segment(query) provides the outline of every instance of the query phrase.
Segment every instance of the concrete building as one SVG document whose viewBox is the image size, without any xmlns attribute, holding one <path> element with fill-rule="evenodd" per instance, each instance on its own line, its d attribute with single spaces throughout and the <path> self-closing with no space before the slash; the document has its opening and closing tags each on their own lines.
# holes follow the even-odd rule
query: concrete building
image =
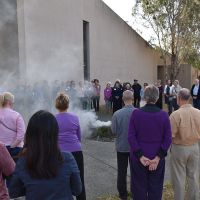
<svg viewBox="0 0 200 200">
<path fill-rule="evenodd" d="M 0 46 L 7 49 L 6 57 L 0 55 L 0 60 L 5 60 L 0 65 L 1 69 L 16 74 L 21 78 L 26 77 L 26 80 L 35 81 L 43 79 L 52 80 L 78 80 L 98 78 L 102 84 L 103 88 L 107 81 L 113 82 L 117 79 L 133 82 L 133 79 L 138 79 L 142 84 L 143 82 L 154 83 L 159 78 L 165 80 L 165 70 L 162 66 L 162 61 L 156 51 L 139 35 L 125 22 L 105 4 L 100 0 L 16 0 L 1 0 L 12 5 L 6 7 L 8 15 L 10 13 L 9 9 L 12 9 L 12 16 L 13 20 L 7 21 L 0 27 Z M 190 87 L 192 74 L 191 67 L 185 67 L 183 70 L 184 77 L 182 85 Z M 1 42 L 7 40 L 7 44 Z"/>
</svg>

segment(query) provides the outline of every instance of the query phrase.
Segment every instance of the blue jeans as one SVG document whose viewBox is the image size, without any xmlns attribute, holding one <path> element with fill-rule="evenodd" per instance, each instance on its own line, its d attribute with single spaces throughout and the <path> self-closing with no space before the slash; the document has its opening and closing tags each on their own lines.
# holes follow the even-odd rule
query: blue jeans
<svg viewBox="0 0 200 200">
<path fill-rule="evenodd" d="M 6 146 L 7 149 L 14 161 L 17 162 L 18 158 L 17 157 L 20 152 L 21 152 L 22 148 L 20 147 L 11 148 L 10 146 Z"/>
</svg>

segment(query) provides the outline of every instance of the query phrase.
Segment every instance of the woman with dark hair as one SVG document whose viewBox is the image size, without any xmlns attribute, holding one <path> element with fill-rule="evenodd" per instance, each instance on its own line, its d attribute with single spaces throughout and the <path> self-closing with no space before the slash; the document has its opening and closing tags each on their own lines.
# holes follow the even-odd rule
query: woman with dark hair
<svg viewBox="0 0 200 200">
<path fill-rule="evenodd" d="M 57 199 L 58 200 L 62 199 L 65 200 L 73 200 L 72 195 L 79 195 L 81 191 L 81 182 L 78 168 L 76 163 L 71 153 L 61 153 L 58 146 L 58 126 L 57 122 L 55 118 L 51 113 L 44 111 L 39 111 L 33 115 L 29 121 L 25 137 L 25 146 L 23 150 L 17 163 L 15 171 L 11 180 L 9 191 L 11 198 L 16 198 L 22 196 L 26 196 L 26 200 L 32 199 L 53 200 Z"/>
<path fill-rule="evenodd" d="M 56 116 L 59 128 L 59 136 L 58 143 L 62 152 L 71 152 L 75 159 L 77 163 L 78 167 L 80 171 L 80 175 L 82 184 L 82 190 L 81 195 L 77 196 L 77 200 L 86 200 L 86 196 L 84 184 L 84 164 L 83 155 L 81 147 L 81 134 L 79 120 L 77 116 L 71 113 L 67 112 L 67 111 L 69 107 L 69 98 L 66 94 L 62 93 L 60 93 L 57 97 L 55 103 L 55 105 L 56 109 L 60 112 Z"/>
<path fill-rule="evenodd" d="M 123 92 L 123 88 L 119 81 L 116 81 L 113 88 L 112 87 L 112 92 L 113 108 L 113 113 L 122 108 L 122 100 Z"/>
</svg>

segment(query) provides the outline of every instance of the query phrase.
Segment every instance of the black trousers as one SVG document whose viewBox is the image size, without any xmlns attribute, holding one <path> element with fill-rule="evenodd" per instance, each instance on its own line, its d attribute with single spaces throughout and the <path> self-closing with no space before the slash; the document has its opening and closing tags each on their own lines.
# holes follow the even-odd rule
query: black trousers
<svg viewBox="0 0 200 200">
<path fill-rule="evenodd" d="M 119 197 L 124 200 L 126 200 L 128 195 L 127 188 L 127 171 L 128 165 L 130 158 L 130 153 L 122 152 L 117 152 L 117 164 L 118 168 L 117 183 L 117 188 L 119 193 Z"/>
<path fill-rule="evenodd" d="M 93 107 L 95 110 L 95 112 L 99 112 L 99 105 L 100 97 L 93 97 Z"/>
<path fill-rule="evenodd" d="M 80 195 L 75 198 L 78 200 L 86 200 L 85 184 L 84 183 L 84 164 L 83 155 L 82 151 L 77 151 L 79 152 L 72 152 L 72 154 L 74 157 L 76 161 L 80 172 L 80 176 L 82 184 L 82 191 Z"/>
<path fill-rule="evenodd" d="M 131 190 L 133 197 L 134 200 L 161 200 L 162 198 L 163 186 L 165 170 L 165 159 L 160 160 L 160 161 L 156 170 L 154 171 L 150 171 L 149 172 L 148 167 L 144 167 L 137 158 L 133 158 L 130 165 L 131 167 L 131 178 L 132 186 Z"/>
<path fill-rule="evenodd" d="M 140 96 L 134 96 L 134 107 L 136 108 L 140 108 L 140 104 L 141 98 Z"/>
</svg>

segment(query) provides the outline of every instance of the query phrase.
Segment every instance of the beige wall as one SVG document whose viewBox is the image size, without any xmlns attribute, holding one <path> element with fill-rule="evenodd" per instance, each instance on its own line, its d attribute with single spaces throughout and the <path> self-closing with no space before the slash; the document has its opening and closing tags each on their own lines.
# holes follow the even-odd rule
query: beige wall
<svg viewBox="0 0 200 200">
<path fill-rule="evenodd" d="M 146 82 L 153 83 L 157 78 L 157 68 L 158 60 L 156 54 L 138 34 L 100 0 L 61 0 L 57 1 L 53 0 L 18 0 L 18 5 L 20 8 L 18 11 L 20 48 L 20 61 L 28 78 L 34 81 L 45 78 L 51 80 L 55 79 L 68 80 L 74 79 L 77 80 L 83 79 L 83 32 L 82 21 L 85 20 L 90 23 L 90 58 L 91 78 L 99 78 L 103 87 L 105 82 L 110 81 L 114 82 L 118 78 L 124 81 L 132 81 L 136 77 L 141 83 Z"/>
</svg>

